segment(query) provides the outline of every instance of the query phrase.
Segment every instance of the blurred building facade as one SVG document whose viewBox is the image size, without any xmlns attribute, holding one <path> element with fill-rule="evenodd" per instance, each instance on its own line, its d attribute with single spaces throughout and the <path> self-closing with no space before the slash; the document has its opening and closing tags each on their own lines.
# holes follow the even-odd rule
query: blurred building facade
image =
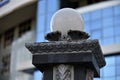
<svg viewBox="0 0 120 80">
<path fill-rule="evenodd" d="M 36 70 L 36 68 L 32 65 L 30 52 L 24 47 L 24 43 L 29 42 L 41 42 L 46 41 L 43 36 L 47 33 L 50 32 L 50 21 L 53 14 L 59 9 L 67 7 L 73 8 L 75 9 L 83 15 L 85 26 L 85 31 L 89 33 L 91 35 L 91 39 L 99 39 L 100 44 L 101 44 L 104 55 L 107 63 L 106 67 L 101 69 L 101 78 L 99 79 L 94 79 L 97 80 L 120 80 L 120 35 L 120 5 L 120 1 L 116 0 L 111 1 L 107 0 L 36 0 L 7 0 L 3 0 L 0 4 L 0 56 L 0 80 L 41 80 L 42 76 L 40 72 Z"/>
<path fill-rule="evenodd" d="M 20 66 L 23 69 L 24 65 L 31 64 L 31 55 L 24 46 L 25 42 L 33 42 L 35 40 L 35 36 L 36 14 L 36 7 L 37 1 L 35 0 L 0 0 L 0 80 L 33 80 L 32 72 L 31 74 L 26 74 L 22 72 Z M 26 67 L 29 68 L 30 66 Z M 21 66 L 22 64 L 23 66 Z"/>
</svg>

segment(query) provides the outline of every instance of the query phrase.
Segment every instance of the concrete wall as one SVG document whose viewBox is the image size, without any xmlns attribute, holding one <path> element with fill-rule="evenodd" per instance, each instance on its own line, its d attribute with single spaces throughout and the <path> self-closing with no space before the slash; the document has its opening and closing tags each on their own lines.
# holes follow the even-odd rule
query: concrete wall
<svg viewBox="0 0 120 80">
<path fill-rule="evenodd" d="M 18 24 L 20 24 L 20 23 L 25 21 L 31 18 L 36 16 L 36 8 L 37 4 L 38 3 L 34 2 L 30 4 L 29 3 L 20 7 L 16 7 L 15 10 L 14 10 L 10 12 L 9 11 L 9 10 L 7 12 L 6 10 L 7 9 L 11 9 L 9 7 L 11 6 L 9 6 L 6 8 L 2 10 L 2 8 L 6 7 L 7 5 L 7 4 L 0 8 L 0 17 L 1 15 L 0 20 L 0 34 L 4 33 L 5 31 L 13 27 Z M 12 0 L 9 1 L 11 2 Z M 15 5 L 17 4 L 12 4 Z M 4 15 L 1 14 L 3 13 Z M 5 11 L 6 11 L 6 13 L 5 13 Z M 6 15 L 5 15 L 6 14 L 8 14 Z"/>
<path fill-rule="evenodd" d="M 37 3 L 36 5 L 37 0 L 10 0 L 9 2 L 1 7 L 0 8 L 0 34 L 1 38 L 0 43 L 0 80 L 33 80 L 33 76 L 19 71 L 19 69 L 23 69 L 23 67 L 21 67 L 23 63 L 21 62 L 24 62 L 29 65 L 29 63 L 33 63 L 31 61 L 31 56 L 29 52 L 24 46 L 24 43 L 27 42 L 33 42 L 35 39 L 35 29 L 36 23 L 35 19 L 36 13 L 36 9 Z M 29 19 L 30 19 L 32 20 L 32 31 L 29 32 L 22 36 L 23 37 L 18 37 L 18 28 L 17 28 L 19 25 L 21 23 Z M 12 45 L 10 45 L 6 47 L 2 46 L 4 45 L 4 33 L 8 30 L 12 28 L 14 27 L 15 27 L 15 28 L 15 32 L 14 41 L 13 40 Z M 8 64 L 8 71 L 4 71 L 2 72 L 6 72 L 4 73 L 5 74 L 1 73 L 3 69 L 4 67 L 3 63 L 4 65 L 3 58 Z M 7 59 L 6 56 L 9 56 Z M 31 66 L 33 65 L 31 64 L 30 64 Z M 24 67 L 26 67 L 25 65 Z M 26 61 L 28 62 L 25 62 Z"/>
<path fill-rule="evenodd" d="M 9 2 L 0 8 L 0 18 L 3 17 L 8 14 L 20 8 L 30 4 L 37 1 L 38 0 L 10 0 Z"/>
<path fill-rule="evenodd" d="M 26 66 L 28 66 L 32 65 L 32 56 L 30 52 L 25 48 L 25 43 L 30 42 L 34 42 L 35 37 L 35 33 L 33 29 L 32 31 L 28 32 L 25 34 L 20 38 L 14 41 L 11 48 L 11 59 L 10 74 L 10 80 L 33 80 L 33 76 L 22 72 L 21 73 L 20 68 L 22 70 L 23 68 L 23 71 Z M 26 65 L 22 63 L 24 63 L 28 64 Z M 30 61 L 29 63 L 27 62 Z M 24 67 L 22 67 L 23 65 Z"/>
</svg>

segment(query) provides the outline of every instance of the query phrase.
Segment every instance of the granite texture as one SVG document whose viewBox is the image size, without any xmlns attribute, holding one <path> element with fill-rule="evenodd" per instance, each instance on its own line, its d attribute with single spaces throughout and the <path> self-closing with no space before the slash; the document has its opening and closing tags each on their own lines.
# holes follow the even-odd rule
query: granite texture
<svg viewBox="0 0 120 80">
<path fill-rule="evenodd" d="M 45 35 L 45 39 L 49 41 L 71 41 L 84 40 L 89 38 L 90 37 L 88 33 L 82 31 L 74 30 L 69 30 L 67 33 L 67 35 L 61 35 L 63 34 L 59 31 L 57 31 L 51 32 Z"/>
<path fill-rule="evenodd" d="M 32 62 L 34 66 L 35 65 L 39 70 L 43 72 L 45 70 L 50 67 L 52 67 L 56 65 L 63 64 L 72 65 L 76 66 L 75 65 L 77 66 L 84 67 L 88 69 L 90 69 L 94 71 L 94 75 L 95 77 L 99 77 L 100 75 L 100 69 L 93 54 L 90 52 L 85 52 L 87 53 L 83 52 L 80 52 L 82 53 L 77 53 L 69 54 L 71 53 L 63 54 L 65 53 L 55 54 L 41 54 L 43 55 L 39 54 L 35 54 L 34 53 Z"/>
<path fill-rule="evenodd" d="M 32 43 L 27 43 L 25 46 L 34 54 L 52 54 L 67 53 L 75 53 L 88 52 L 92 52 L 92 55 L 93 53 L 97 61 L 98 65 L 100 68 L 104 66 L 105 66 L 106 62 L 105 64 L 105 60 L 99 44 L 98 40 L 82 40 L 80 41 L 54 41 L 48 42 Z"/>
<path fill-rule="evenodd" d="M 47 79 L 44 80 L 66 80 L 92 80 L 94 76 L 95 77 L 100 77 L 100 68 L 104 67 L 106 64 L 103 54 L 98 41 L 97 39 L 93 40 L 87 39 L 90 37 L 89 34 L 83 31 L 75 30 L 70 30 L 65 34 L 61 33 L 60 31 L 56 31 L 48 33 L 45 37 L 46 40 L 51 41 L 49 42 L 26 43 L 25 45 L 28 49 L 33 55 L 32 63 L 41 71 L 45 73 L 44 75 L 46 75 L 43 77 Z M 68 70 L 72 70 L 67 66 L 74 67 L 74 74 L 70 71 Z M 57 71 L 59 73 L 54 73 L 57 70 Z M 71 76 L 71 75 L 74 76 L 74 79 Z M 51 77 L 49 78 L 47 78 L 47 76 Z M 62 67 L 61 65 L 62 63 Z M 54 79 L 53 77 L 54 75 Z M 58 67 L 55 67 L 56 66 Z"/>
</svg>

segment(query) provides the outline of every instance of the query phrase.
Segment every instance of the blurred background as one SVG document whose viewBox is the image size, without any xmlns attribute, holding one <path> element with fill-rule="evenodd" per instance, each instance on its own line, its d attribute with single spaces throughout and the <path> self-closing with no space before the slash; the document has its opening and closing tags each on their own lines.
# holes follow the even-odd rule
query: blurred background
<svg viewBox="0 0 120 80">
<path fill-rule="evenodd" d="M 0 0 L 0 80 L 41 80 L 42 78 L 42 73 L 35 68 L 32 64 L 32 55 L 25 47 L 25 43 L 30 42 L 42 42 L 47 41 L 44 39 L 44 35 L 49 32 L 50 32 L 50 21 L 53 14 L 58 10 L 62 8 L 68 7 L 76 9 L 83 16 L 84 20 L 85 27 L 84 30 L 91 35 L 90 39 L 99 39 L 103 53 L 105 57 L 107 64 L 104 68 L 101 69 L 101 78 L 99 79 L 93 79 L 96 80 L 120 80 L 120 1 L 118 0 Z"/>
</svg>

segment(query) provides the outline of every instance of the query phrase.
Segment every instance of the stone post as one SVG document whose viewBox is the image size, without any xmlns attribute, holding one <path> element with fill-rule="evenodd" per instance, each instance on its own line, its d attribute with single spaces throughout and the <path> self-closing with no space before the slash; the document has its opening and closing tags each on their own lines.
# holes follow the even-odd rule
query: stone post
<svg viewBox="0 0 120 80">
<path fill-rule="evenodd" d="M 83 31 L 84 25 L 83 20 L 81 15 L 73 9 L 67 8 L 60 10 L 53 15 L 51 22 L 51 30 L 53 31 L 47 34 L 46 33 L 45 39 L 49 41 L 49 42 L 30 43 L 26 43 L 26 45 L 25 45 L 33 55 L 32 63 L 37 68 L 44 74 L 44 80 L 93 80 L 94 77 L 100 77 L 100 68 L 101 68 L 106 65 L 104 57 L 99 44 L 98 40 L 91 40 L 87 38 L 89 38 L 89 34 Z"/>
</svg>

